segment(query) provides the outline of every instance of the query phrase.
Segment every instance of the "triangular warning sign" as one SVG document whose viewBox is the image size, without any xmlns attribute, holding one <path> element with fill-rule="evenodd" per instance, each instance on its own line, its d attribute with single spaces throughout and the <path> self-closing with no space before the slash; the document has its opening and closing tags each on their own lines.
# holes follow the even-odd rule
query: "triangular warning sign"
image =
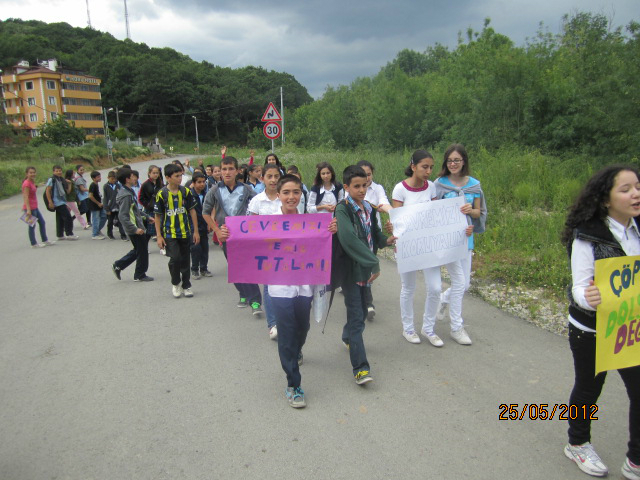
<svg viewBox="0 0 640 480">
<path fill-rule="evenodd" d="M 267 108 L 262 117 L 261 121 L 265 122 L 276 121 L 282 121 L 282 119 L 278 111 L 272 102 L 270 102 Z"/>
</svg>

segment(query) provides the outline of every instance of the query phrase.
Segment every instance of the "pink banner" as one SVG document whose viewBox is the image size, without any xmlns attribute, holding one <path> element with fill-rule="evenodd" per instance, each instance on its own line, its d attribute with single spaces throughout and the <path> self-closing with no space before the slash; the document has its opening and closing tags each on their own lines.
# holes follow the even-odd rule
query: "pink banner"
<svg viewBox="0 0 640 480">
<path fill-rule="evenodd" d="M 321 285 L 330 283 L 331 259 L 331 233 L 327 230 L 332 218 L 331 213 L 318 214 L 270 215 L 228 217 L 225 222 L 231 234 L 227 242 L 228 270 L 228 282 L 276 285 Z"/>
</svg>

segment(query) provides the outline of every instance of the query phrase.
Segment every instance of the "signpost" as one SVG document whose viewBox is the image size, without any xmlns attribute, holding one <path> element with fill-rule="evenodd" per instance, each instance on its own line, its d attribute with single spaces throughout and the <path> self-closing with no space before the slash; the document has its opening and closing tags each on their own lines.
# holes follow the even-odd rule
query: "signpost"
<svg viewBox="0 0 640 480">
<path fill-rule="evenodd" d="M 262 117 L 261 121 L 266 122 L 263 128 L 263 132 L 266 138 L 270 139 L 272 144 L 272 153 L 274 150 L 274 140 L 280 137 L 282 133 L 282 125 L 278 122 L 282 122 L 282 118 L 276 108 L 272 102 L 270 102 Z"/>
</svg>

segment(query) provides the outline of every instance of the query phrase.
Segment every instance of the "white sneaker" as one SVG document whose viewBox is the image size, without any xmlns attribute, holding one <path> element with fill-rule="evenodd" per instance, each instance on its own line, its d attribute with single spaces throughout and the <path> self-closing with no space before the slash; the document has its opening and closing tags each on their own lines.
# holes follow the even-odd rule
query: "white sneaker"
<svg viewBox="0 0 640 480">
<path fill-rule="evenodd" d="M 173 285 L 172 288 L 172 293 L 175 298 L 180 298 L 183 292 L 183 290 L 181 286 L 179 285 Z"/>
<path fill-rule="evenodd" d="M 48 240 L 44 242 L 44 245 L 47 246 L 53 246 L 55 243 L 55 241 L 52 241 Z"/>
<path fill-rule="evenodd" d="M 421 343 L 421 341 L 419 337 L 416 333 L 415 331 L 411 331 L 407 332 L 403 331 L 402 335 L 408 342 L 413 344 L 417 344 Z"/>
<path fill-rule="evenodd" d="M 193 297 L 194 295 L 192 290 L 190 289 L 192 288 L 187 288 L 183 290 L 185 298 L 186 297 Z"/>
<path fill-rule="evenodd" d="M 622 473 L 625 478 L 631 480 L 640 480 L 640 465 L 633 465 L 627 457 L 622 467 Z"/>
<path fill-rule="evenodd" d="M 87 230 L 93 228 L 89 225 L 85 225 L 83 228 L 83 230 Z"/>
<path fill-rule="evenodd" d="M 101 235 L 96 235 L 98 236 L 94 236 L 93 235 L 92 240 L 104 240 L 105 238 L 105 236 Z"/>
<path fill-rule="evenodd" d="M 608 473 L 608 467 L 603 463 L 593 447 L 589 442 L 587 442 L 581 445 L 575 446 L 568 444 L 565 446 L 564 451 L 565 455 L 576 463 L 579 469 L 588 474 L 594 476 L 606 476 Z"/>
<path fill-rule="evenodd" d="M 432 345 L 436 347 L 441 347 L 445 344 L 444 343 L 439 336 L 434 333 L 427 333 L 423 328 L 422 333 L 422 334 L 431 344 Z"/>
<path fill-rule="evenodd" d="M 450 335 L 458 344 L 463 345 L 471 345 L 472 343 L 471 339 L 470 339 L 463 326 L 460 330 L 456 331 L 452 331 L 451 330 Z"/>
<path fill-rule="evenodd" d="M 44 248 L 46 245 L 43 243 L 37 243 L 33 245 L 32 244 L 31 248 Z"/>
<path fill-rule="evenodd" d="M 272 340 L 277 340 L 277 326 L 274 326 L 269 329 L 269 338 Z"/>
<path fill-rule="evenodd" d="M 368 321 L 372 321 L 376 314 L 376 311 L 374 307 L 373 306 L 369 306 L 367 310 L 367 319 Z"/>
<path fill-rule="evenodd" d="M 66 239 L 69 240 L 74 241 L 79 239 L 79 236 L 75 235 L 70 235 L 72 236 L 67 236 Z"/>
</svg>

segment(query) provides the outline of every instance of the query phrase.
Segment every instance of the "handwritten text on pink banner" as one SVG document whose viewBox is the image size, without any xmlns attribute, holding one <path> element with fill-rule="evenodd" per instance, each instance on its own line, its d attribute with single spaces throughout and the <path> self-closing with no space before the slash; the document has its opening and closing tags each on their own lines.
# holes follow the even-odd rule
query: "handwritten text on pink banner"
<svg viewBox="0 0 640 480">
<path fill-rule="evenodd" d="M 228 281 L 232 283 L 243 283 L 281 285 L 321 285 L 330 283 L 331 259 L 331 234 L 327 229 L 332 218 L 330 214 L 295 214 L 291 215 L 246 216 L 228 217 L 225 222 L 231 234 L 227 242 L 228 268 Z"/>
</svg>

